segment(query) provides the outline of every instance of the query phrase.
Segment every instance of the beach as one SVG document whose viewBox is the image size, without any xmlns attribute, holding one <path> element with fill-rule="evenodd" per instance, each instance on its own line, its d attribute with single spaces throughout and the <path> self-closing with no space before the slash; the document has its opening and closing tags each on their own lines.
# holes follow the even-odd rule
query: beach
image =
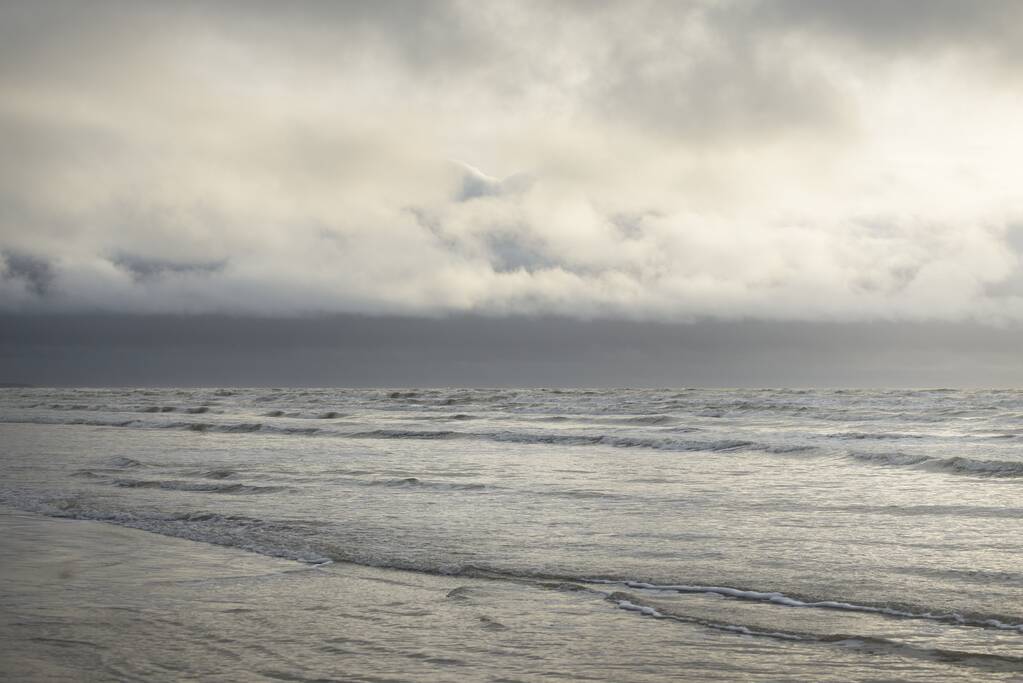
<svg viewBox="0 0 1023 683">
<path fill-rule="evenodd" d="M 452 680 L 535 680 L 579 677 L 584 672 L 603 680 L 653 680 L 683 654 L 692 674 L 708 662 L 656 628 L 608 604 L 554 584 L 523 592 L 494 581 L 442 577 L 345 565 L 316 567 L 89 521 L 51 519 L 3 509 L 0 513 L 3 620 L 0 624 L 0 673 L 4 679 L 29 681 L 136 680 L 363 680 L 367 681 Z M 728 679 L 722 660 L 706 676 Z M 606 623 L 595 629 L 591 612 L 601 613 Z M 702 643 L 711 656 L 714 644 Z"/>
<path fill-rule="evenodd" d="M 0 679 L 26 681 L 157 681 L 190 680 L 337 681 L 556 680 L 651 681 L 670 676 L 680 680 L 855 680 L 873 658 L 850 647 L 828 654 L 737 633 L 719 633 L 676 622 L 669 629 L 573 586 L 541 581 L 524 591 L 501 581 L 436 576 L 342 564 L 319 567 L 87 521 L 59 519 L 0 509 L 0 601 Z M 937 662 L 912 661 L 858 680 L 940 680 L 951 671 Z M 1019 680 L 1010 664 L 1000 675 L 985 661 L 983 680 Z M 776 673 L 791 666 L 790 676 Z"/>
</svg>

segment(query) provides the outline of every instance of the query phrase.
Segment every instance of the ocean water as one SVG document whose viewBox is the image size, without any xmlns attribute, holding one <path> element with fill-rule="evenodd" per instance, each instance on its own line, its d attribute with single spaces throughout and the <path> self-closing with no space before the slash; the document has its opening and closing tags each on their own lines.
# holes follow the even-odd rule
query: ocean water
<svg viewBox="0 0 1023 683">
<path fill-rule="evenodd" d="M 375 569 L 442 583 L 453 599 L 473 600 L 486 633 L 435 642 L 452 617 L 445 612 L 377 617 L 367 642 L 433 642 L 438 668 L 407 671 L 392 680 L 1023 680 L 1023 391 L 704 390 L 212 389 L 0 389 L 0 506 L 57 517 L 98 521 L 284 559 L 320 575 Z M 309 652 L 305 662 L 318 672 L 342 671 L 337 680 L 377 680 L 392 663 L 368 644 L 362 653 Z M 350 604 L 350 597 L 318 589 L 317 605 Z M 537 637 L 509 649 L 517 631 Z M 609 638 L 620 656 L 608 660 Z M 251 632 L 221 638 L 257 639 Z M 537 663 L 556 661 L 546 673 Z"/>
</svg>

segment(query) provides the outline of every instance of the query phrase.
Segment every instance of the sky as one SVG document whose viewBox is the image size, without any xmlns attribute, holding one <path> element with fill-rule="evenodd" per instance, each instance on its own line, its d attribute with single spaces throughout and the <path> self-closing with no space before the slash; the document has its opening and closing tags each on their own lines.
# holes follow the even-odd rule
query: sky
<svg viewBox="0 0 1023 683">
<path fill-rule="evenodd" d="M 992 0 L 819 0 L 415 2 L 0 1 L 0 314 L 10 327 L 49 325 L 48 345 L 63 344 L 85 360 L 110 350 L 58 335 L 116 319 L 121 329 L 163 329 L 177 322 L 282 329 L 295 325 L 388 325 L 435 341 L 413 347 L 424 362 L 443 357 L 457 330 L 515 329 L 537 368 L 551 363 L 535 343 L 551 326 L 585 335 L 608 356 L 575 373 L 535 374 L 580 383 L 655 383 L 667 362 L 672 380 L 710 382 L 744 366 L 734 382 L 1023 383 L 1023 369 L 998 345 L 1023 340 L 1023 194 L 1017 182 L 1023 130 L 1023 2 Z M 812 374 L 797 356 L 757 365 L 758 329 L 800 330 L 816 343 Z M 45 375 L 40 337 L 2 336 L 0 375 Z M 461 383 L 525 381 L 522 367 L 492 371 L 508 358 L 492 343 L 490 370 L 442 370 L 419 381 Z M 83 382 L 165 382 L 188 364 L 178 357 L 139 375 L 63 370 Z M 747 341 L 703 368 L 679 338 L 711 334 Z M 875 363 L 850 374 L 847 343 L 880 331 Z M 616 324 L 661 345 L 625 363 Z M 896 372 L 914 357 L 912 338 L 935 347 L 931 369 L 908 377 Z M 377 354 L 363 383 L 395 381 Z M 222 381 L 258 380 L 257 362 Z M 220 351 L 254 344 L 226 332 Z M 308 382 L 299 364 L 278 379 Z M 792 343 L 768 335 L 784 357 Z M 425 334 L 440 323 L 452 339 Z"/>
</svg>

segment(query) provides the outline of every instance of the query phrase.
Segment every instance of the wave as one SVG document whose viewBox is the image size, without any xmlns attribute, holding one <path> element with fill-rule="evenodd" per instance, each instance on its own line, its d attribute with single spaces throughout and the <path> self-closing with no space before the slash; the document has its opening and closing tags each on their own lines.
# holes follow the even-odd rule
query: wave
<svg viewBox="0 0 1023 683">
<path fill-rule="evenodd" d="M 104 479 L 106 478 L 102 475 L 96 472 L 89 470 L 80 469 L 73 472 L 68 476 L 80 478 L 95 479 Z"/>
<path fill-rule="evenodd" d="M 534 418 L 530 421 L 551 423 L 578 422 L 625 425 L 654 426 L 678 423 L 682 419 L 676 416 L 661 414 L 651 415 L 633 415 L 621 417 L 613 417 L 605 416 L 597 417 L 586 415 L 552 415 Z"/>
<path fill-rule="evenodd" d="M 1010 623 L 994 617 L 969 617 L 955 612 L 947 613 L 916 612 L 888 607 L 827 600 L 817 601 L 799 599 L 780 592 L 748 590 L 721 586 L 658 584 L 634 581 L 620 581 L 592 579 L 588 582 L 600 584 L 616 584 L 639 590 L 658 591 L 698 594 L 711 594 L 739 600 L 769 603 L 789 607 L 810 608 L 868 613 L 898 618 L 932 621 L 963 626 L 969 626 L 1011 631 L 1023 633 L 1023 623 Z"/>
<path fill-rule="evenodd" d="M 773 639 L 835 645 L 858 649 L 874 654 L 887 654 L 910 658 L 949 663 L 996 672 L 1014 672 L 1023 671 L 1023 657 L 985 652 L 926 647 L 882 637 L 851 634 L 822 634 L 777 630 L 766 630 L 762 628 L 717 621 L 680 614 L 647 605 L 628 594 L 616 592 L 606 595 L 606 599 L 625 611 L 636 612 L 648 617 L 698 625 L 710 629 L 747 636 L 765 637 Z"/>
<path fill-rule="evenodd" d="M 0 418 L 0 422 L 6 423 L 25 424 L 58 425 L 115 427 L 125 428 L 130 427 L 142 428 L 148 425 L 141 420 L 135 419 L 111 419 L 89 418 L 66 419 L 46 416 L 36 417 Z"/>
<path fill-rule="evenodd" d="M 406 399 L 417 398 L 420 396 L 420 392 L 414 391 L 393 391 L 386 396 L 391 399 Z"/>
<path fill-rule="evenodd" d="M 636 498 L 627 494 L 595 490 L 577 489 L 570 489 L 568 490 L 554 490 L 528 491 L 532 495 L 585 500 L 602 500 L 625 499 Z"/>
<path fill-rule="evenodd" d="M 634 602 L 635 598 L 626 594 L 616 592 L 606 595 L 607 599 L 623 610 L 640 613 L 645 616 L 660 618 L 700 625 L 709 628 L 749 636 L 761 636 L 787 640 L 807 640 L 803 635 L 788 632 L 755 630 L 745 626 L 674 614 L 666 613 L 655 608 L 638 602 Z"/>
<path fill-rule="evenodd" d="M 590 423 L 584 431 L 561 431 L 536 425 L 536 430 L 510 428 L 505 430 L 474 429 L 413 429 L 391 428 L 354 430 L 326 420 L 346 416 L 336 411 L 318 412 L 310 410 L 307 415 L 319 417 L 323 422 L 304 422 L 318 426 L 288 426 L 287 421 L 270 419 L 230 422 L 223 418 L 200 420 L 184 419 L 185 414 L 201 414 L 214 411 L 206 405 L 195 405 L 209 398 L 193 394 L 192 407 L 184 408 L 161 404 L 144 408 L 152 417 L 137 415 L 130 419 L 120 416 L 74 417 L 76 413 L 0 416 L 0 421 L 144 429 L 177 429 L 201 433 L 244 434 L 248 433 L 345 438 L 446 440 L 478 440 L 529 445 L 592 446 L 677 452 L 761 452 L 773 454 L 795 454 L 814 451 L 876 466 L 911 468 L 965 476 L 1008 479 L 1023 478 L 1023 462 L 1012 459 L 981 459 L 964 456 L 953 457 L 897 451 L 883 452 L 864 452 L 811 446 L 809 438 L 801 443 L 765 443 L 753 438 L 715 438 L 704 432 L 695 435 L 705 438 L 689 438 L 690 427 L 669 425 L 680 418 L 654 411 L 648 414 L 593 416 L 548 415 L 532 417 L 519 415 L 516 419 L 546 422 L 584 421 Z M 831 438 L 854 441 L 923 439 L 925 435 L 893 430 L 873 431 L 840 431 L 827 434 Z M 481 417 L 467 413 L 445 413 L 431 418 L 466 423 Z M 652 427 L 642 431 L 599 426 L 600 423 Z M 437 399 L 436 392 L 399 392 L 425 400 Z M 274 410 L 264 413 L 265 418 L 300 416 L 295 413 Z M 454 398 L 490 399 L 510 395 L 496 393 L 482 396 L 458 395 Z M 1016 433 L 1004 433 L 991 438 L 1019 439 Z M 139 411 L 138 403 L 133 403 L 122 410 Z M 61 404 L 76 408 L 85 404 Z M 667 424 L 666 429 L 654 429 Z"/>
<path fill-rule="evenodd" d="M 427 430 L 376 429 L 350 433 L 343 435 L 351 438 L 384 439 L 406 439 L 441 440 L 467 438 L 472 438 L 472 434 L 447 430 L 433 431 Z"/>
<path fill-rule="evenodd" d="M 225 423 L 184 421 L 166 422 L 158 422 L 135 419 L 124 420 L 114 419 L 78 419 L 68 420 L 44 417 L 20 417 L 13 419 L 0 418 L 0 422 L 7 423 L 57 425 L 72 425 L 148 429 L 180 430 L 198 432 L 229 433 L 252 433 L 259 432 L 289 435 L 311 435 L 324 431 L 319 427 L 291 427 L 274 425 L 258 422 Z M 334 433 L 339 437 L 346 434 Z"/>
<path fill-rule="evenodd" d="M 735 414 L 744 415 L 752 413 L 766 413 L 773 414 L 777 413 L 798 415 L 816 412 L 816 408 L 807 405 L 795 403 L 740 400 L 721 403 L 708 403 L 691 399 L 681 401 L 675 400 L 665 404 L 669 409 L 684 410 L 698 410 L 698 414 L 705 417 L 722 417 Z"/>
<path fill-rule="evenodd" d="M 649 438 L 603 434 L 574 434 L 515 432 L 508 431 L 484 433 L 443 430 L 434 431 L 420 430 L 383 429 L 345 434 L 351 438 L 439 440 L 474 439 L 526 444 L 541 444 L 575 446 L 590 446 L 601 445 L 619 448 L 638 448 L 682 452 L 762 451 L 781 454 L 813 450 L 812 446 L 794 445 L 776 445 L 736 439 L 696 440 L 669 438 Z"/>
<path fill-rule="evenodd" d="M 381 486 L 399 488 L 422 488 L 429 489 L 469 491 L 486 489 L 491 487 L 482 483 L 458 483 L 423 480 L 416 477 L 403 477 L 405 478 L 382 479 L 366 481 L 358 481 L 359 484 L 365 486 Z"/>
<path fill-rule="evenodd" d="M 633 415 L 615 416 L 603 414 L 580 413 L 570 414 L 555 414 L 535 416 L 516 412 L 509 412 L 508 414 L 497 416 L 497 419 L 505 418 L 538 423 L 564 423 L 571 422 L 597 424 L 632 425 L 650 425 L 669 424 L 677 422 L 682 418 L 668 415 Z"/>
<path fill-rule="evenodd" d="M 659 414 L 657 415 L 643 415 L 609 419 L 607 421 L 617 424 L 650 425 L 656 425 L 673 424 L 678 422 L 679 418 L 669 415 Z"/>
<path fill-rule="evenodd" d="M 26 406 L 26 407 L 33 408 L 45 407 L 52 410 L 65 411 L 98 411 L 108 409 L 108 406 L 80 404 L 59 404 L 59 403 L 47 405 L 43 403 L 37 403 Z"/>
<path fill-rule="evenodd" d="M 502 391 L 475 390 L 445 395 L 437 390 L 405 390 L 401 391 L 392 391 L 375 399 L 383 402 L 396 401 L 408 404 L 428 406 L 446 406 L 480 404 L 490 404 L 515 398 L 515 394 Z"/>
<path fill-rule="evenodd" d="M 711 452 L 756 451 L 778 454 L 795 453 L 812 450 L 812 446 L 770 444 L 738 439 L 699 440 L 670 438 L 650 438 L 612 435 L 536 434 L 508 432 L 480 435 L 495 441 L 531 444 L 588 445 L 602 445 L 626 449 L 637 448 L 681 452 Z"/>
<path fill-rule="evenodd" d="M 203 432 L 212 431 L 232 433 L 240 433 L 260 431 L 264 426 L 260 423 L 247 423 L 223 424 L 196 422 L 175 422 L 171 423 L 152 425 L 152 426 L 165 429 L 182 429 L 190 431 Z"/>
<path fill-rule="evenodd" d="M 1023 508 L 1018 508 L 990 506 L 964 505 L 874 505 L 862 504 L 858 505 L 816 506 L 816 509 L 824 513 L 844 512 L 859 514 L 871 514 L 891 516 L 932 516 L 952 518 L 962 518 L 967 517 L 997 519 L 1023 519 Z"/>
<path fill-rule="evenodd" d="M 853 459 L 878 465 L 896 467 L 906 467 L 933 470 L 971 476 L 999 478 L 1023 478 L 1023 461 L 981 460 L 960 456 L 945 458 L 920 454 L 911 454 L 899 452 L 875 453 L 854 452 L 847 455 Z"/>
<path fill-rule="evenodd" d="M 816 600 L 797 597 L 776 591 L 744 589 L 712 584 L 659 584 L 612 577 L 604 578 L 536 571 L 509 570 L 468 563 L 454 564 L 447 562 L 369 554 L 314 536 L 328 521 L 278 520 L 195 511 L 166 514 L 97 509 L 90 506 L 90 500 L 77 496 L 53 498 L 21 497 L 11 490 L 0 490 L 0 500 L 15 507 L 52 516 L 108 522 L 160 534 L 246 550 L 265 555 L 318 564 L 334 561 L 439 575 L 473 577 L 529 583 L 552 582 L 568 585 L 574 590 L 596 590 L 587 586 L 620 586 L 628 590 L 640 592 L 640 596 L 620 592 L 602 593 L 626 601 L 641 611 L 652 614 L 655 608 L 643 605 L 642 593 L 672 592 L 713 594 L 726 598 L 796 608 L 847 611 L 877 615 L 881 617 L 929 621 L 955 626 L 982 628 L 1023 634 L 1023 621 L 1016 617 L 931 611 L 925 608 L 898 607 L 882 604 L 861 604 L 838 600 Z M 136 480 L 120 479 L 114 483 L 119 486 L 224 493 L 267 493 L 284 487 L 256 487 L 227 483 Z M 379 481 L 378 486 L 453 486 L 442 482 L 425 482 L 414 477 Z M 751 629 L 749 635 L 772 635 L 768 632 L 755 632 Z"/>
<path fill-rule="evenodd" d="M 237 476 L 237 472 L 227 468 L 213 468 L 215 469 L 186 471 L 184 475 L 210 479 L 225 479 Z"/>
<path fill-rule="evenodd" d="M 1006 440 L 1023 440 L 1023 434 L 1017 433 L 1002 433 L 983 437 L 992 440 L 997 440 L 1001 441 Z"/>
<path fill-rule="evenodd" d="M 286 427 L 270 425 L 263 423 L 213 423 L 191 422 L 175 422 L 151 426 L 164 429 L 180 429 L 197 432 L 229 433 L 254 433 L 258 432 L 288 435 L 312 435 L 323 431 L 318 427 Z"/>
<path fill-rule="evenodd" d="M 258 486 L 235 483 L 196 482 L 172 480 L 115 479 L 108 482 L 112 485 L 125 488 L 141 488 L 191 492 L 242 494 L 263 494 L 274 493 L 286 490 L 286 487 L 276 486 Z"/>
<path fill-rule="evenodd" d="M 679 452 L 710 452 L 757 451 L 775 454 L 791 454 L 814 450 L 813 446 L 797 444 L 771 444 L 739 439 L 694 440 L 669 437 L 648 437 L 592 433 L 546 433 L 505 431 L 491 432 L 467 432 L 451 430 L 377 429 L 350 432 L 318 427 L 288 427 L 256 422 L 228 423 L 200 422 L 146 422 L 138 420 L 121 421 L 105 420 L 77 420 L 56 422 L 60 424 L 84 424 L 96 426 L 129 427 L 144 429 L 175 429 L 205 433 L 266 433 L 286 435 L 317 435 L 359 439 L 466 440 L 483 440 L 504 443 L 535 444 L 574 446 L 605 446 L 627 449 L 646 449 Z M 12 422 L 54 424 L 52 419 L 19 419 Z"/>
<path fill-rule="evenodd" d="M 927 438 L 923 435 L 907 433 L 885 432 L 841 432 L 826 435 L 831 438 L 854 440 L 888 440 L 911 439 L 920 439 Z"/>
</svg>

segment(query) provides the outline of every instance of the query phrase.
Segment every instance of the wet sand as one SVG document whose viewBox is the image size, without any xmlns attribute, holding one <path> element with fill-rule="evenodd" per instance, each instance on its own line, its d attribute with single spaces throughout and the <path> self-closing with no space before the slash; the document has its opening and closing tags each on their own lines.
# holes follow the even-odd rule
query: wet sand
<svg viewBox="0 0 1023 683">
<path fill-rule="evenodd" d="M 686 680 L 698 681 L 857 680 L 884 681 L 969 679 L 1018 680 L 1011 671 L 971 671 L 937 662 L 896 658 L 883 674 L 869 651 L 744 636 L 621 610 L 614 602 L 577 584 L 443 576 L 339 563 L 319 567 L 97 522 L 51 518 L 0 507 L 0 680 L 35 681 L 502 681 L 639 681 Z"/>
<path fill-rule="evenodd" d="M 437 576 L 344 564 L 317 567 L 96 522 L 50 518 L 3 508 L 0 512 L 0 603 L 0 679 L 30 681 L 135 680 L 357 680 L 361 681 L 530 680 L 572 678 L 587 673 L 610 680 L 643 680 L 642 667 L 663 671 L 673 658 L 664 650 L 645 663 L 625 654 L 637 628 L 660 642 L 674 635 L 589 594 L 498 581 Z M 593 651 L 593 642 L 602 642 L 606 651 Z"/>
</svg>

